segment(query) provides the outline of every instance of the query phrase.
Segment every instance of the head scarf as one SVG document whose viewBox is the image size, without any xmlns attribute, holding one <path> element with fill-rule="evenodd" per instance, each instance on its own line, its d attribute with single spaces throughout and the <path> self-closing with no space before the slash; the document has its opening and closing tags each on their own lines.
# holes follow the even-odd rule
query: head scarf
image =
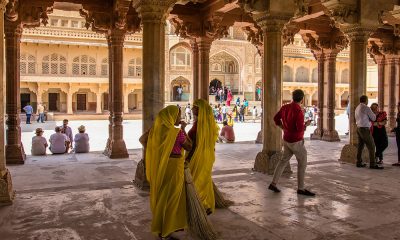
<svg viewBox="0 0 400 240">
<path fill-rule="evenodd" d="M 157 198 L 159 192 L 164 178 L 170 155 L 179 132 L 179 128 L 175 128 L 174 124 L 175 124 L 179 111 L 178 106 L 168 106 L 160 111 L 156 118 L 155 122 L 149 133 L 149 135 L 146 150 L 146 157 L 145 161 L 146 167 L 146 175 L 150 185 L 151 203 L 152 210 L 156 206 Z"/>
<path fill-rule="evenodd" d="M 202 99 L 197 99 L 193 105 L 199 108 L 197 120 L 196 145 L 195 150 L 189 164 L 194 181 L 195 186 L 199 194 L 201 200 L 206 208 L 210 208 L 213 212 L 215 208 L 215 202 L 211 174 L 213 165 L 215 160 L 215 146 L 218 136 L 219 128 L 215 121 L 211 107 L 208 102 Z"/>
</svg>

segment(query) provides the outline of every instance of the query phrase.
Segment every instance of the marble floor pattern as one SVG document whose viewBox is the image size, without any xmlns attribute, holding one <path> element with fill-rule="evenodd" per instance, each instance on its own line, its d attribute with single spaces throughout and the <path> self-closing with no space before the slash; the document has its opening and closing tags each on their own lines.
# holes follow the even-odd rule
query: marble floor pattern
<svg viewBox="0 0 400 240">
<path fill-rule="evenodd" d="M 234 205 L 227 209 L 219 209 L 210 218 L 215 227 L 220 239 L 273 240 L 277 239 L 298 240 L 326 239 L 349 240 L 400 240 L 400 168 L 390 166 L 398 159 L 394 138 L 390 138 L 390 147 L 385 153 L 385 167 L 383 171 L 356 168 L 352 165 L 338 162 L 340 150 L 348 140 L 344 137 L 340 143 L 330 143 L 318 141 L 306 141 L 309 157 L 306 179 L 306 185 L 318 194 L 314 199 L 296 195 L 296 161 L 293 157 L 291 162 L 294 173 L 283 177 L 280 184 L 282 192 L 278 195 L 265 189 L 273 177 L 251 171 L 256 154 L 263 146 L 247 142 L 217 145 L 217 159 L 213 173 L 214 180 L 226 197 L 234 201 Z M 151 215 L 149 208 L 149 194 L 133 186 L 132 181 L 137 163 L 140 159 L 141 150 L 130 150 L 130 159 L 110 160 L 98 152 L 40 157 L 29 157 L 25 165 L 8 166 L 12 173 L 16 198 L 13 205 L 0 208 L 0 240 L 57 240 L 95 240 L 99 239 L 120 240 L 151 240 L 155 238 L 150 234 Z M 195 239 L 188 235 L 184 235 L 183 239 Z"/>
</svg>

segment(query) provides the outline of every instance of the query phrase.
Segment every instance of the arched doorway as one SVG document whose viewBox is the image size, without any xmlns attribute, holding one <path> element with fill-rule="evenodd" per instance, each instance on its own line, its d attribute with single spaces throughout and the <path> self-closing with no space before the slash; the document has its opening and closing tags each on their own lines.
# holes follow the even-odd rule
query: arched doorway
<svg viewBox="0 0 400 240">
<path fill-rule="evenodd" d="M 256 83 L 255 94 L 255 100 L 257 101 L 261 101 L 262 97 L 262 81 L 260 80 Z"/>
<path fill-rule="evenodd" d="M 172 101 L 189 101 L 190 95 L 190 84 L 189 80 L 181 76 L 171 81 L 171 87 L 172 91 L 171 96 Z"/>
<path fill-rule="evenodd" d="M 216 95 L 218 88 L 222 88 L 222 83 L 221 81 L 217 79 L 213 79 L 210 83 L 209 88 L 209 95 Z"/>
</svg>

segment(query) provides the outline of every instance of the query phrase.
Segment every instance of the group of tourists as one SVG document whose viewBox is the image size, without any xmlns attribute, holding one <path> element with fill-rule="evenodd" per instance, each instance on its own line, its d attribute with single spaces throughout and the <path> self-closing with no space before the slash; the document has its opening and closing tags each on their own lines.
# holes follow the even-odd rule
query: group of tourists
<svg viewBox="0 0 400 240">
<path fill-rule="evenodd" d="M 68 125 L 68 119 L 63 119 L 63 125 L 55 127 L 55 133 L 50 136 L 49 141 L 50 144 L 49 149 L 52 154 L 61 154 L 68 153 L 70 149 L 76 153 L 86 153 L 90 151 L 89 142 L 89 137 L 86 132 L 85 126 L 81 125 L 78 129 L 78 133 L 73 137 L 72 130 Z M 32 139 L 32 143 L 31 154 L 35 156 L 42 155 L 46 155 L 46 150 L 48 146 L 47 140 L 43 136 L 43 132 L 44 132 L 42 128 L 36 128 L 35 135 Z M 75 143 L 73 148 L 72 143 Z"/>
<path fill-rule="evenodd" d="M 310 120 L 311 121 L 310 125 L 312 126 L 316 126 L 317 121 L 316 117 L 317 117 L 318 110 L 316 106 L 312 105 L 314 106 L 309 106 L 304 108 L 305 114 L 304 113 L 305 118 L 305 122 L 306 121 Z"/>
<path fill-rule="evenodd" d="M 234 123 L 238 123 L 239 122 L 244 123 L 245 121 L 245 117 L 248 116 L 249 112 L 249 103 L 245 98 L 241 104 L 241 102 L 239 97 L 238 97 L 235 105 L 232 108 L 230 105 L 222 104 L 216 104 L 212 107 L 213 109 L 213 113 L 215 121 L 219 123 L 224 123 L 222 122 L 227 121 L 230 126 L 233 126 Z M 252 110 L 251 108 L 251 112 L 253 123 L 259 116 L 259 112 L 256 106 L 253 106 Z"/>
<path fill-rule="evenodd" d="M 31 124 L 31 119 L 33 115 L 34 109 L 33 111 L 33 107 L 29 104 L 31 103 L 27 103 L 27 105 L 23 107 L 24 113 L 25 111 L 26 119 L 26 124 Z M 40 123 L 38 122 L 44 123 L 45 115 L 45 110 L 44 106 L 40 103 L 38 103 L 37 108 L 37 122 Z"/>
</svg>

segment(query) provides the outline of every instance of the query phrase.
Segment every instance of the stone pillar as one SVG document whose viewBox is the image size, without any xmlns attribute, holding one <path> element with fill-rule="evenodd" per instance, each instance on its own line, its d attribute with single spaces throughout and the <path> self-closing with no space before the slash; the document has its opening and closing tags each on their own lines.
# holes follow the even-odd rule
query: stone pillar
<svg viewBox="0 0 400 240">
<path fill-rule="evenodd" d="M 322 137 L 324 127 L 323 122 L 324 124 L 324 71 L 324 64 L 325 58 L 323 52 L 318 52 L 320 53 L 315 53 L 315 56 L 318 62 L 318 105 L 317 103 L 318 111 L 318 116 L 317 127 L 314 132 L 311 136 L 310 138 L 313 140 L 320 140 Z"/>
<path fill-rule="evenodd" d="M 42 99 L 43 90 L 40 86 L 38 82 L 38 84 L 36 94 L 37 100 L 37 104 L 39 104 L 39 103 L 43 104 Z"/>
<path fill-rule="evenodd" d="M 113 54 L 111 44 L 110 36 L 106 35 L 108 47 L 108 62 L 109 70 L 108 93 L 108 105 L 109 117 L 108 134 L 108 138 L 107 140 L 105 149 L 103 153 L 104 155 L 108 156 L 110 149 L 110 144 L 112 137 L 112 118 L 113 114 L 112 95 L 113 91 L 112 90 L 112 85 L 113 87 L 112 80 L 112 74 L 111 74 L 113 70 L 112 68 Z"/>
<path fill-rule="evenodd" d="M 97 92 L 96 95 L 96 112 L 97 114 L 101 114 L 102 112 L 101 102 L 102 102 L 101 100 L 102 94 L 101 92 Z"/>
<path fill-rule="evenodd" d="M 142 32 L 143 44 L 143 48 L 142 52 L 143 58 L 143 120 L 143 133 L 149 129 L 150 129 L 159 111 L 164 108 L 165 100 L 165 94 L 164 90 L 165 86 L 165 22 L 169 6 L 158 4 L 154 1 L 150 3 L 143 2 L 137 9 L 141 17 L 143 28 Z"/>
<path fill-rule="evenodd" d="M 20 119 L 19 115 L 21 110 L 20 109 L 20 41 L 22 33 L 22 28 L 21 24 L 7 21 L 5 25 L 6 60 L 7 64 L 6 73 L 6 97 L 7 101 L 6 106 L 6 112 L 8 117 L 6 122 L 7 124 L 6 138 L 7 136 L 6 155 L 7 163 L 19 164 L 23 164 L 26 157 L 21 140 L 21 136 Z"/>
<path fill-rule="evenodd" d="M 128 103 L 129 99 L 129 95 L 127 91 L 124 91 L 124 95 L 123 108 L 124 109 L 123 112 L 128 114 L 129 112 Z"/>
<path fill-rule="evenodd" d="M 265 173 L 273 174 L 276 165 L 282 154 L 282 133 L 280 128 L 276 126 L 272 120 L 274 116 L 279 110 L 281 106 L 282 94 L 282 77 L 283 55 L 283 46 L 281 32 L 283 25 L 269 19 L 258 22 L 258 24 L 262 27 L 264 40 L 263 69 L 263 95 L 262 93 L 263 109 L 262 113 L 263 115 L 262 121 L 263 127 L 263 147 L 262 151 L 258 153 L 255 161 L 254 170 Z"/>
<path fill-rule="evenodd" d="M 72 90 L 69 90 L 67 93 L 67 114 L 73 114 L 73 94 Z"/>
<path fill-rule="evenodd" d="M 389 89 L 388 116 L 388 128 L 387 126 L 388 131 L 389 131 L 395 127 L 396 127 L 396 79 L 397 75 L 396 70 L 397 57 L 393 56 L 391 56 L 386 58 L 386 60 L 388 64 L 389 69 L 388 70 Z"/>
<path fill-rule="evenodd" d="M 200 83 L 199 84 L 199 98 L 209 101 L 209 57 L 212 41 L 210 38 L 204 37 L 200 37 L 202 38 L 198 38 L 199 60 L 199 71 L 198 78 Z"/>
<path fill-rule="evenodd" d="M 5 78 L 5 57 L 4 32 L 4 12 L 6 1 L 0 1 L 0 61 L 0 123 L 0 129 L 1 127 L 0 136 L 0 205 L 7 205 L 12 204 L 13 199 L 15 194 L 13 190 L 12 183 L 11 175 L 9 171 L 6 167 L 5 142 L 5 121 L 4 123 L 5 115 L 5 102 L 6 98 L 5 95 L 6 91 Z"/>
<path fill-rule="evenodd" d="M 199 50 L 197 42 L 194 40 L 191 41 L 192 55 L 192 62 L 193 82 L 193 96 L 192 94 L 193 101 L 199 98 L 199 92 L 200 88 L 199 83 L 200 85 L 199 78 Z"/>
<path fill-rule="evenodd" d="M 384 107 L 384 89 L 385 81 L 384 83 L 385 77 L 385 58 L 383 57 L 377 58 L 376 56 L 376 60 L 378 67 L 378 104 L 381 109 L 385 108 Z"/>
<path fill-rule="evenodd" d="M 350 111 L 350 128 L 349 135 L 350 143 L 344 146 L 341 153 L 340 160 L 341 161 L 352 163 L 356 163 L 357 147 L 358 142 L 357 133 L 357 127 L 355 123 L 355 109 L 359 103 L 359 97 L 366 94 L 367 58 L 367 40 L 371 31 L 366 30 L 362 28 L 353 28 L 348 31 L 344 29 L 349 38 L 350 42 Z M 369 161 L 369 159 L 364 158 L 364 161 Z"/>
<path fill-rule="evenodd" d="M 341 108 L 341 94 L 336 94 L 336 108 L 339 109 Z"/>
<path fill-rule="evenodd" d="M 112 112 L 112 130 L 111 139 L 109 143 L 109 148 L 107 154 L 108 157 L 113 159 L 118 158 L 129 158 L 128 152 L 123 138 L 123 124 L 122 126 L 123 118 L 123 46 L 125 35 L 125 30 L 120 30 L 114 29 L 110 31 L 108 40 L 109 39 L 112 55 L 112 71 L 110 73 L 112 80 L 111 84 L 112 94 L 112 98 L 111 102 L 113 111 Z"/>
<path fill-rule="evenodd" d="M 336 88 L 335 87 L 336 83 L 335 79 L 336 71 L 336 57 L 339 52 L 338 50 L 330 50 L 327 52 L 325 52 L 325 66 L 326 84 L 324 88 L 326 100 L 326 124 L 324 124 L 324 128 L 322 138 L 322 140 L 332 142 L 336 141 L 340 141 L 339 135 L 335 128 L 335 92 Z"/>
</svg>

